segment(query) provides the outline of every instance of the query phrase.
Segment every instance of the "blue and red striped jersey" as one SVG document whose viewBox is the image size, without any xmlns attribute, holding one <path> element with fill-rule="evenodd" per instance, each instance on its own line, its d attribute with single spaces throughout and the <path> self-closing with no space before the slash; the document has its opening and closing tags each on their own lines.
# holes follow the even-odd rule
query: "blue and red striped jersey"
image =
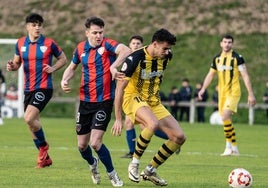
<svg viewBox="0 0 268 188">
<path fill-rule="evenodd" d="M 115 81 L 112 81 L 112 76 L 110 72 L 110 66 L 116 59 L 116 55 L 115 51 L 117 46 L 119 43 L 113 39 L 104 38 L 100 46 L 96 47 L 92 47 L 89 43 L 88 40 L 80 42 L 75 49 L 72 61 L 75 65 L 76 64 L 82 63 L 82 73 L 80 85 L 80 100 L 87 102 L 100 102 L 108 100 L 114 99 L 115 91 Z"/>
<path fill-rule="evenodd" d="M 28 36 L 26 36 L 19 38 L 16 45 L 15 54 L 20 56 L 24 71 L 24 91 L 27 92 L 42 88 L 43 89 L 53 89 L 52 78 L 52 74 L 50 74 L 43 72 L 43 68 L 46 64 L 52 66 L 52 60 L 53 56 L 57 57 L 61 55 L 62 50 L 55 41 L 42 35 L 36 42 L 31 42 Z"/>
</svg>

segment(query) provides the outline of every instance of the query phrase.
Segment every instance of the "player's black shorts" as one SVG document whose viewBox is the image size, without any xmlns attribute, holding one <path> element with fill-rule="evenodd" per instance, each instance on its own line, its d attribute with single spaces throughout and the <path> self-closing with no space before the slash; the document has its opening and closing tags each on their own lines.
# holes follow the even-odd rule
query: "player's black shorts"
<svg viewBox="0 0 268 188">
<path fill-rule="evenodd" d="M 34 106 L 39 109 L 40 112 L 44 109 L 47 104 L 52 97 L 53 93 L 53 90 L 51 89 L 37 89 L 37 90 L 29 92 L 25 92 L 24 95 L 25 95 L 24 102 L 24 112 L 29 104 L 30 105 Z"/>
<path fill-rule="evenodd" d="M 77 135 L 83 135 L 89 133 L 92 129 L 96 129 L 106 131 L 107 128 L 111 118 L 111 115 L 113 107 L 113 100 L 107 100 L 109 101 L 97 102 L 93 102 L 95 103 L 80 101 L 79 107 L 76 120 L 76 129 Z"/>
</svg>

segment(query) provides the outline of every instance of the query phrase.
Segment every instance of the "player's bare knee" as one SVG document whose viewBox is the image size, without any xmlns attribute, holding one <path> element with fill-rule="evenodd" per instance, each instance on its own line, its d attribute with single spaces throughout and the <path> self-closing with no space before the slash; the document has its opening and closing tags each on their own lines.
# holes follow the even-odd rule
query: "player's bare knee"
<svg viewBox="0 0 268 188">
<path fill-rule="evenodd" d="M 148 123 L 146 127 L 147 127 L 153 131 L 156 131 L 157 130 L 159 126 L 159 122 L 157 121 L 152 120 L 152 121 Z"/>
<path fill-rule="evenodd" d="M 79 151 L 85 151 L 88 147 L 88 143 L 84 142 L 78 142 L 78 147 Z"/>
<path fill-rule="evenodd" d="M 125 125 L 127 130 L 129 130 L 133 128 L 134 128 L 134 124 L 129 120 L 127 120 L 126 122 L 125 120 Z"/>
<path fill-rule="evenodd" d="M 31 117 L 26 114 L 24 114 L 24 121 L 29 125 L 33 124 L 33 120 L 34 121 Z"/>
<path fill-rule="evenodd" d="M 171 140 L 178 144 L 178 145 L 182 145 L 186 140 L 186 137 L 184 133 L 179 133 L 175 135 L 174 136 L 173 140 L 174 139 L 173 141 L 171 137 L 170 140 Z"/>
<path fill-rule="evenodd" d="M 103 143 L 101 143 L 98 141 L 94 141 L 92 142 L 91 140 L 90 144 L 91 148 L 95 151 L 98 151 L 100 148 L 102 144 Z"/>
</svg>

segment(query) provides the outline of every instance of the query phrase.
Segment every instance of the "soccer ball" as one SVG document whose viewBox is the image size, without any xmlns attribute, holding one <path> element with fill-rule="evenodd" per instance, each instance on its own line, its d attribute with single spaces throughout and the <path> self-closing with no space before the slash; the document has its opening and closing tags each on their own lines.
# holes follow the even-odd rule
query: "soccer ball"
<svg viewBox="0 0 268 188">
<path fill-rule="evenodd" d="M 230 187 L 235 188 L 247 188 L 251 187 L 253 180 L 252 176 L 251 175 L 248 171 L 242 168 L 237 168 L 233 170 L 229 173 L 228 180 Z"/>
</svg>

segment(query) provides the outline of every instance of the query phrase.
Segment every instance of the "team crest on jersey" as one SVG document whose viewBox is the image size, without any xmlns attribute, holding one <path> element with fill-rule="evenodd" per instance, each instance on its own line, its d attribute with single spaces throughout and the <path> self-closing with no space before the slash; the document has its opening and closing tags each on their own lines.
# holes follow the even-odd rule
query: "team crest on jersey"
<svg viewBox="0 0 268 188">
<path fill-rule="evenodd" d="M 101 56 L 104 52 L 104 47 L 100 47 L 97 51 Z"/>
<path fill-rule="evenodd" d="M 42 53 L 46 52 L 47 48 L 46 46 L 41 46 L 40 48 L 41 52 L 44 52 Z"/>
<path fill-rule="evenodd" d="M 26 52 L 26 46 L 21 46 L 20 51 L 22 52 Z"/>
</svg>

